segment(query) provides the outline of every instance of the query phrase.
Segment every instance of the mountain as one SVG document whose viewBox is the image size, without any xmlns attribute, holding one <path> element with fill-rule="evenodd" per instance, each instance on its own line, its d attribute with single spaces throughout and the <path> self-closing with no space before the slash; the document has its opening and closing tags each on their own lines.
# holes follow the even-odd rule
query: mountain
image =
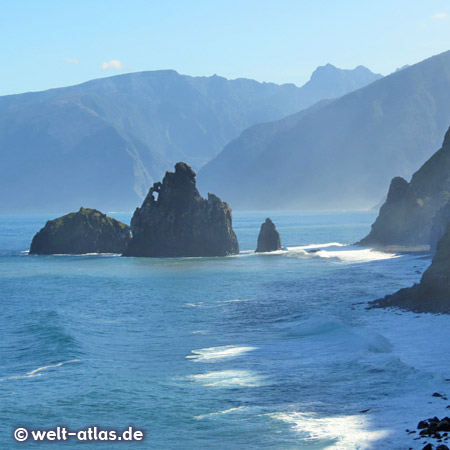
<svg viewBox="0 0 450 450">
<path fill-rule="evenodd" d="M 367 68 L 361 65 L 351 70 L 340 69 L 330 64 L 326 64 L 317 68 L 313 73 L 309 81 L 302 86 L 302 93 L 307 103 L 305 107 L 313 104 L 322 99 L 331 99 L 340 97 L 345 94 L 351 92 L 367 85 L 378 79 L 382 78 L 382 75 L 373 73 Z"/>
<path fill-rule="evenodd" d="M 315 76 L 315 86 L 300 88 L 292 84 L 278 85 L 245 79 L 229 80 L 218 76 L 206 77 L 189 77 L 170 70 L 128 74 L 95 80 L 80 85 L 40 92 L 0 97 L 0 145 L 1 153 L 0 176 L 0 213 L 77 210 L 81 204 L 89 204 L 106 211 L 131 210 L 141 202 L 154 180 L 162 178 L 166 170 L 179 160 L 186 160 L 196 169 L 200 168 L 246 128 L 256 123 L 278 119 L 306 107 L 328 95 L 340 95 L 359 85 L 379 77 L 366 69 L 362 78 L 358 68 L 352 80 L 351 71 L 346 71 L 345 81 L 340 80 L 340 69 L 326 69 L 337 77 L 335 84 L 332 75 L 327 75 L 327 83 L 320 83 L 320 73 Z"/>
<path fill-rule="evenodd" d="M 201 169 L 198 175 L 198 183 L 201 191 L 214 191 L 234 208 L 263 209 L 281 208 L 310 209 L 352 209 L 369 208 L 385 196 L 389 181 L 395 175 L 407 177 L 428 158 L 438 146 L 450 121 L 450 52 L 446 52 L 387 76 L 331 102 L 325 103 L 301 114 L 248 129 L 227 145 L 219 155 Z"/>
<path fill-rule="evenodd" d="M 449 201 L 450 197 L 450 128 L 446 134 L 441 148 L 413 175 L 409 183 L 401 177 L 395 177 L 391 182 L 387 199 L 380 209 L 379 215 L 373 225 L 370 234 L 360 241 L 359 245 L 376 246 L 405 245 L 407 246 L 430 245 L 434 248 L 437 242 L 444 234 L 450 219 Z"/>
</svg>

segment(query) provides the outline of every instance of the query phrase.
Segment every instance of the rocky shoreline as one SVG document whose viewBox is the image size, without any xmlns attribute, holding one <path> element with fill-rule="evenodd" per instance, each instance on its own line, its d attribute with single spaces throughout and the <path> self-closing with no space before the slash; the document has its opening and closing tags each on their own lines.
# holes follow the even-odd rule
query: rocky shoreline
<svg viewBox="0 0 450 450">
<path fill-rule="evenodd" d="M 450 418 L 446 416 L 441 419 L 436 416 L 433 417 L 419 421 L 415 430 L 406 429 L 405 432 L 412 436 L 413 435 L 418 434 L 418 436 L 412 439 L 418 441 L 423 439 L 422 445 L 424 445 L 423 450 L 450 450 L 446 444 L 450 438 Z M 448 400 L 447 397 L 436 392 L 432 395 L 435 397 L 440 397 L 445 400 Z M 450 409 L 450 405 L 446 407 Z"/>
</svg>

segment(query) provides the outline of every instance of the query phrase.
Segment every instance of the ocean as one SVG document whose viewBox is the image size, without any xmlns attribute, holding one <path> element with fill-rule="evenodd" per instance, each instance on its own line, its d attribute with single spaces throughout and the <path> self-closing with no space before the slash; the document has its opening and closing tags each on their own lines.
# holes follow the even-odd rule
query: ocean
<svg viewBox="0 0 450 450">
<path fill-rule="evenodd" d="M 429 255 L 417 254 L 394 255 L 351 246 L 368 233 L 376 214 L 372 212 L 323 213 L 273 212 L 234 212 L 233 223 L 241 248 L 240 254 L 231 257 L 154 259 L 121 257 L 117 255 L 37 256 L 26 254 L 33 236 L 52 216 L 0 216 L 0 449 L 35 448 L 53 444 L 45 442 L 16 442 L 12 434 L 18 426 L 31 430 L 51 430 L 62 425 L 74 432 L 96 426 L 100 430 L 140 429 L 144 435 L 143 441 L 111 442 L 83 441 L 83 448 L 178 449 L 421 449 L 426 440 L 405 432 L 424 418 L 447 415 L 449 401 L 431 395 L 435 392 L 450 394 L 448 353 L 450 349 L 449 316 L 376 309 L 367 311 L 367 302 L 417 282 L 431 260 Z M 267 216 L 271 217 L 281 235 L 284 250 L 270 254 L 254 254 L 259 227 Z M 81 445 L 75 436 L 52 445 L 54 449 L 72 449 Z M 110 214 L 129 223 L 131 214 Z"/>
</svg>

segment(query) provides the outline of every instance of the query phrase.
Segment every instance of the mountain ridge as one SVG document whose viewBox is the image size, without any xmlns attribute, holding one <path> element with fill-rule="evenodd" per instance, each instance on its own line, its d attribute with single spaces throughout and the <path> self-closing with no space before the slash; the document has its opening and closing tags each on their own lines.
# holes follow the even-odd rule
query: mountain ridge
<svg viewBox="0 0 450 450">
<path fill-rule="evenodd" d="M 277 119 L 308 106 L 310 101 L 304 98 L 301 89 L 292 84 L 279 85 L 246 79 L 228 80 L 222 77 L 192 77 L 178 74 L 174 69 L 131 73 L 88 81 L 79 85 L 36 92 L 0 97 L 0 146 L 3 163 L 0 167 L 0 192 L 7 193 L 0 203 L 0 212 L 58 212 L 75 208 L 93 199 L 102 210 L 131 210 L 140 202 L 155 179 L 161 178 L 165 171 L 177 161 L 186 160 L 197 170 L 221 150 L 223 146 L 252 124 Z"/>
<path fill-rule="evenodd" d="M 450 51 L 434 56 L 345 95 L 298 118 L 286 118 L 292 122 L 276 135 L 261 140 L 257 153 L 247 153 L 246 143 L 241 141 L 243 134 L 226 146 L 221 153 L 201 169 L 198 175 L 199 185 L 202 190 L 212 190 L 229 202 L 234 209 L 365 209 L 379 202 L 386 194 L 386 186 L 394 175 L 407 177 L 431 155 L 439 144 L 450 120 Z M 238 189 L 244 178 L 246 189 Z"/>
</svg>

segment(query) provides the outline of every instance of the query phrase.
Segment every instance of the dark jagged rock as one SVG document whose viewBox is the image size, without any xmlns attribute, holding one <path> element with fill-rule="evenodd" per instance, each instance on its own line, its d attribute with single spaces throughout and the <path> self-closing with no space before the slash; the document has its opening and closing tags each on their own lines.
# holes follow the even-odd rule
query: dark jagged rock
<svg viewBox="0 0 450 450">
<path fill-rule="evenodd" d="M 186 163 L 180 162 L 175 165 L 175 173 L 167 172 L 162 182 L 155 183 L 149 192 L 141 207 L 136 209 L 131 222 L 131 226 L 133 237 L 124 256 L 168 257 L 197 256 L 222 256 L 239 253 L 239 248 L 237 239 L 232 227 L 232 213 L 228 205 L 212 194 L 208 194 L 208 199 L 203 199 L 196 188 L 195 173 Z"/>
<path fill-rule="evenodd" d="M 265 222 L 261 226 L 260 231 L 258 236 L 256 252 L 270 252 L 282 249 L 281 248 L 281 242 L 279 233 L 276 229 L 275 225 L 270 218 L 266 218 Z"/>
<path fill-rule="evenodd" d="M 378 217 L 372 227 L 370 234 L 360 241 L 359 245 L 378 246 L 400 245 L 407 246 L 428 245 L 435 246 L 438 240 L 443 236 L 450 218 L 450 206 L 447 206 L 450 196 L 450 128 L 445 136 L 442 148 L 433 155 L 413 176 L 410 183 L 400 177 L 394 178 L 391 183 L 387 199 L 381 208 Z"/>
<path fill-rule="evenodd" d="M 129 226 L 94 209 L 80 208 L 79 212 L 73 212 L 53 220 L 48 221 L 44 227 L 34 236 L 30 248 L 30 254 L 73 254 L 96 253 L 123 253 L 126 249 L 131 236 Z"/>
<path fill-rule="evenodd" d="M 446 313 L 450 313 L 450 224 L 449 224 L 444 235 L 438 243 L 436 253 L 429 268 L 424 273 L 419 283 L 409 288 L 405 288 L 400 290 L 393 295 L 389 295 L 382 299 L 371 302 L 372 307 L 388 307 L 393 306 L 420 312 Z"/>
<path fill-rule="evenodd" d="M 446 432 L 450 426 L 450 420 L 447 416 L 441 420 L 435 416 L 435 417 L 420 421 L 417 428 L 421 430 L 419 434 L 422 437 L 437 439 L 437 443 L 442 442 L 442 439 L 448 440 L 447 439 L 448 434 Z M 424 442 L 424 444 L 428 444 L 422 450 L 433 450 L 433 444 Z M 437 446 L 436 450 L 449 450 L 447 446 L 443 444 Z M 442 435 L 441 432 L 445 432 Z"/>
</svg>

